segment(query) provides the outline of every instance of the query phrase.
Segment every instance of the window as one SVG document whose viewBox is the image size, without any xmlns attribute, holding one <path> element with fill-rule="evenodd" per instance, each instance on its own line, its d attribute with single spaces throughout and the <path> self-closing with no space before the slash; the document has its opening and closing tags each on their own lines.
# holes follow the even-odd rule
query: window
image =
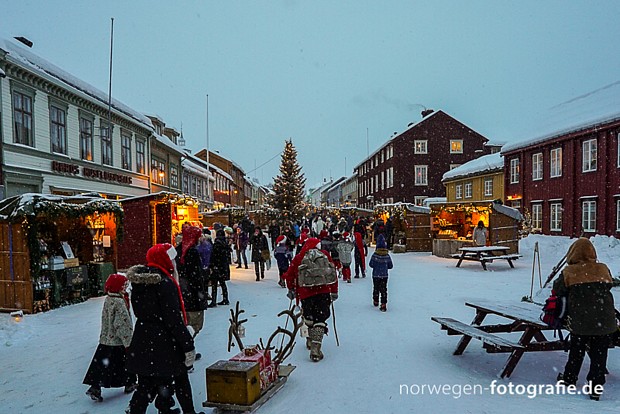
<svg viewBox="0 0 620 414">
<path fill-rule="evenodd" d="M 414 153 L 417 154 L 427 154 L 427 140 L 415 140 L 414 143 Z"/>
<path fill-rule="evenodd" d="M 80 155 L 82 160 L 93 161 L 93 123 L 92 119 L 81 117 L 80 120 Z"/>
<path fill-rule="evenodd" d="M 591 200 L 582 202 L 582 226 L 584 231 L 592 232 L 596 231 L 596 201 Z"/>
<path fill-rule="evenodd" d="M 423 206 L 423 201 L 427 198 L 429 198 L 426 196 L 414 196 L 414 201 L 415 205 L 419 206 Z"/>
<path fill-rule="evenodd" d="M 450 170 L 452 170 L 460 166 L 462 164 L 450 164 Z"/>
<path fill-rule="evenodd" d="M 450 143 L 450 153 L 463 153 L 463 141 L 461 140 L 451 140 Z"/>
<path fill-rule="evenodd" d="M 374 185 L 374 179 L 375 178 L 371 177 L 370 178 L 369 193 L 373 191 Z"/>
<path fill-rule="evenodd" d="M 458 199 L 462 199 L 463 195 L 463 191 L 462 184 L 459 184 L 455 186 L 455 198 Z"/>
<path fill-rule="evenodd" d="M 582 172 L 596 171 L 597 167 L 597 139 L 589 139 L 591 140 L 584 141 L 582 149 L 583 154 L 583 161 Z"/>
<path fill-rule="evenodd" d="M 542 204 L 533 204 L 532 207 L 531 222 L 532 220 L 532 229 L 535 230 L 541 230 L 542 228 Z"/>
<path fill-rule="evenodd" d="M 380 185 L 381 190 L 384 190 L 385 186 L 385 171 L 382 171 L 381 174 L 381 187 Z"/>
<path fill-rule="evenodd" d="M 381 150 L 381 162 L 383 163 L 385 160 L 385 150 Z"/>
<path fill-rule="evenodd" d="M 554 203 L 550 204 L 550 208 L 551 212 L 550 217 L 550 227 L 551 231 L 562 231 L 562 208 L 560 203 Z"/>
<path fill-rule="evenodd" d="M 151 179 L 153 183 L 161 185 L 165 185 L 166 183 L 165 176 L 166 166 L 165 162 L 153 157 L 151 161 Z"/>
<path fill-rule="evenodd" d="M 13 105 L 14 127 L 14 142 L 20 144 L 31 146 L 34 147 L 33 130 L 33 97 L 18 91 L 13 91 Z"/>
<path fill-rule="evenodd" d="M 513 200 L 511 203 L 511 207 L 515 208 L 516 209 L 520 209 L 521 207 L 521 200 Z"/>
<path fill-rule="evenodd" d="M 543 178 L 543 154 L 541 153 L 537 153 L 532 155 L 532 180 L 542 180 Z"/>
<path fill-rule="evenodd" d="M 510 160 L 510 183 L 518 183 L 520 178 L 520 163 L 518 158 L 515 158 Z"/>
<path fill-rule="evenodd" d="M 387 171 L 387 188 L 389 188 L 393 187 L 394 183 L 393 167 L 390 167 Z"/>
<path fill-rule="evenodd" d="M 427 165 L 416 165 L 415 168 L 415 185 L 418 186 L 424 186 L 428 185 L 427 172 Z"/>
<path fill-rule="evenodd" d="M 488 178 L 484 180 L 484 195 L 485 197 L 489 197 L 493 196 L 493 180 L 492 178 Z"/>
<path fill-rule="evenodd" d="M 108 128 L 108 123 L 102 123 L 100 127 L 101 135 L 101 161 L 103 165 L 112 165 L 112 138 L 110 132 L 114 132 Z"/>
<path fill-rule="evenodd" d="M 187 194 L 189 194 L 189 178 L 187 174 L 183 174 L 182 181 L 182 191 Z"/>
<path fill-rule="evenodd" d="M 121 164 L 123 169 L 128 170 L 132 170 L 131 149 L 131 135 L 123 132 L 121 135 Z"/>
<path fill-rule="evenodd" d="M 465 198 L 472 198 L 472 183 L 470 182 L 466 183 L 465 184 Z"/>
<path fill-rule="evenodd" d="M 141 174 L 145 174 L 145 142 L 143 141 L 136 141 L 136 171 Z"/>
<path fill-rule="evenodd" d="M 558 177 L 562 176 L 562 148 L 556 148 L 551 150 L 550 155 L 550 177 Z"/>
<path fill-rule="evenodd" d="M 376 175 L 375 176 L 374 182 L 375 182 L 374 192 L 378 192 L 379 190 L 379 178 L 378 174 Z"/>
<path fill-rule="evenodd" d="M 178 188 L 178 169 L 176 165 L 171 163 L 170 168 L 170 186 L 174 188 Z"/>
<path fill-rule="evenodd" d="M 64 109 L 52 105 L 50 108 L 50 135 L 52 152 L 63 154 L 67 154 L 66 122 L 66 113 Z"/>
</svg>

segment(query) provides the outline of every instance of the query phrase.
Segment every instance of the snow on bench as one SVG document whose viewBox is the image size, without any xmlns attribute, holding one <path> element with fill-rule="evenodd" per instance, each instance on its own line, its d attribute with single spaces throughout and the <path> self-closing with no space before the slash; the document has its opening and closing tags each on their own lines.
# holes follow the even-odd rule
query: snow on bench
<svg viewBox="0 0 620 414">
<path fill-rule="evenodd" d="M 511 254 L 511 255 L 491 256 L 484 256 L 479 259 L 481 261 L 505 260 L 516 260 L 523 256 L 522 255 L 516 254 Z"/>
<path fill-rule="evenodd" d="M 508 350 L 523 349 L 522 345 L 484 331 L 475 327 L 450 318 L 431 317 L 432 320 L 440 324 L 443 329 L 447 330 L 448 335 L 454 335 L 461 334 L 467 337 L 474 338 L 480 340 L 485 344 L 504 350 Z"/>
</svg>

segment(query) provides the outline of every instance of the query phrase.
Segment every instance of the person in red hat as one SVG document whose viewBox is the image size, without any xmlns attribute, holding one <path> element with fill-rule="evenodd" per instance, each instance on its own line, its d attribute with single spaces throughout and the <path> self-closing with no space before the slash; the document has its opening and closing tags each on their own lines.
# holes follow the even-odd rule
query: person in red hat
<svg viewBox="0 0 620 414">
<path fill-rule="evenodd" d="M 351 241 L 349 237 L 349 233 L 344 231 L 342 240 L 337 244 L 336 248 L 338 252 L 338 258 L 342 267 L 342 273 L 343 281 L 351 284 L 351 271 L 350 267 L 352 262 L 352 258 L 351 254 L 355 247 Z"/>
<path fill-rule="evenodd" d="M 276 245 L 274 251 L 274 256 L 276 260 L 278 268 L 279 274 L 279 280 L 278 284 L 283 288 L 287 287 L 283 276 L 289 268 L 290 262 L 292 258 L 292 253 L 289 249 L 288 244 L 288 238 L 283 235 L 279 235 L 276 240 Z"/>
<path fill-rule="evenodd" d="M 101 321 L 101 329 L 99 343 L 86 374 L 83 383 L 91 386 L 85 393 L 92 399 L 99 402 L 103 401 L 101 388 L 125 387 L 125 393 L 134 392 L 136 385 L 136 376 L 128 373 L 126 367 L 126 349 L 130 344 L 133 333 L 133 326 L 129 308 L 129 299 L 126 292 L 129 280 L 122 274 L 113 274 L 108 277 L 104 287 L 106 295 L 103 307 Z"/>
<path fill-rule="evenodd" d="M 330 316 L 330 306 L 338 297 L 338 280 L 333 262 L 328 252 L 320 249 L 320 240 L 316 238 L 308 238 L 305 243 L 300 253 L 294 257 L 287 272 L 284 276 L 288 289 L 287 297 L 292 300 L 296 298 L 301 304 L 305 324 L 308 328 L 308 336 L 305 344 L 310 351 L 310 358 L 314 363 L 323 359 L 323 354 L 321 350 L 323 337 L 327 332 L 327 320 Z M 323 280 L 327 283 L 321 284 L 317 283 L 311 286 L 305 284 L 303 280 L 304 266 L 308 266 L 307 260 L 304 260 L 308 254 L 309 257 L 325 256 L 324 260 L 315 262 L 325 264 L 318 273 L 325 276 Z"/>
</svg>

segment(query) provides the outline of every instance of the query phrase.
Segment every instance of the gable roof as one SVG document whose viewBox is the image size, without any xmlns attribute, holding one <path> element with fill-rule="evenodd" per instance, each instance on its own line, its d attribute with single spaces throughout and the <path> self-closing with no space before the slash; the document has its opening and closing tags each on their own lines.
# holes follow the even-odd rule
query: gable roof
<svg viewBox="0 0 620 414">
<path fill-rule="evenodd" d="M 495 153 L 482 156 L 465 163 L 445 173 L 442 178 L 442 181 L 450 180 L 455 178 L 464 177 L 485 172 L 499 171 L 503 170 L 504 163 L 504 159 L 501 153 Z"/>
</svg>

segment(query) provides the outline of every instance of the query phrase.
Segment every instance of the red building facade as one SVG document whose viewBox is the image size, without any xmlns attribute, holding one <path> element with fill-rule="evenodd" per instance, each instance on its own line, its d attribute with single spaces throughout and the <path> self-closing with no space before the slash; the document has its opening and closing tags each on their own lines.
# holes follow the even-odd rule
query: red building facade
<svg viewBox="0 0 620 414">
<path fill-rule="evenodd" d="M 428 197 L 445 197 L 445 188 L 442 182 L 443 174 L 453 168 L 480 156 L 499 150 L 499 147 L 488 145 L 488 139 L 439 109 L 437 112 L 424 111 L 422 120 L 409 126 L 408 129 L 392 138 L 380 148 L 355 167 L 355 172 L 358 178 L 358 206 L 371 209 L 376 204 L 402 202 L 421 204 L 422 200 Z"/>
<path fill-rule="evenodd" d="M 505 146 L 502 151 L 505 159 L 505 188 L 507 204 L 531 215 L 533 229 L 545 234 L 570 236 L 574 237 L 598 234 L 619 236 L 620 227 L 620 82 L 557 106 L 563 113 L 555 115 L 557 132 L 548 132 L 528 141 Z M 613 110 L 614 104 L 619 111 Z"/>
</svg>

